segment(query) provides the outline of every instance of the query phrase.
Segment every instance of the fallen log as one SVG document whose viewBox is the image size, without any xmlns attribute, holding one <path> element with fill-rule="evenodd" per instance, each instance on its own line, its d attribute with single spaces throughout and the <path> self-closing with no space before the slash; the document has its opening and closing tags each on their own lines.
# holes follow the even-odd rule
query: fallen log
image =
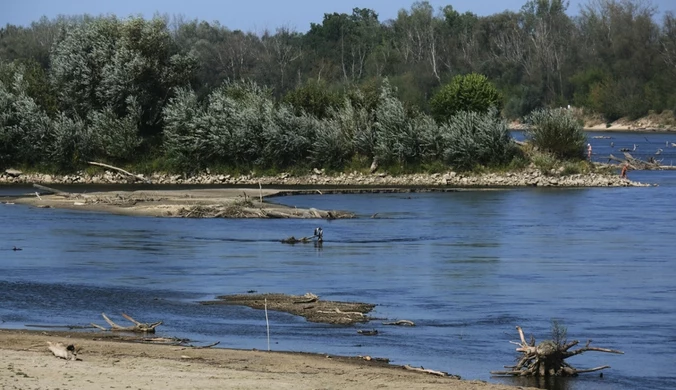
<svg viewBox="0 0 676 390">
<path fill-rule="evenodd" d="M 73 194 L 69 192 L 63 191 L 49 187 L 34 183 L 33 182 L 33 187 L 43 191 L 43 194 L 52 194 L 60 196 L 69 197 L 73 195 Z"/>
<path fill-rule="evenodd" d="M 385 325 L 404 326 L 415 326 L 415 324 L 413 321 L 405 320 L 397 320 L 399 321 L 389 322 L 384 322 L 381 324 Z"/>
<path fill-rule="evenodd" d="M 147 184 L 151 184 L 153 183 L 149 180 L 140 175 L 137 175 L 120 168 L 110 165 L 102 163 L 90 161 L 88 161 L 88 164 L 98 166 L 117 171 L 123 174 L 133 178 L 139 181 L 141 181 Z"/>
<path fill-rule="evenodd" d="M 623 351 L 596 347 L 590 347 L 591 339 L 586 343 L 585 347 L 574 350 L 570 349 L 580 343 L 576 340 L 569 342 L 565 342 L 565 330 L 555 325 L 553 329 L 554 340 L 546 340 L 536 345 L 534 337 L 527 343 L 522 328 L 518 326 L 516 328 L 520 337 L 520 342 L 509 342 L 518 346 L 515 351 L 522 353 L 517 365 L 504 367 L 511 369 L 506 371 L 491 371 L 491 375 L 504 376 L 521 376 L 538 377 L 561 376 L 576 376 L 581 373 L 598 371 L 611 367 L 606 365 L 588 369 L 577 369 L 564 361 L 568 358 L 589 351 L 593 351 L 618 354 L 623 354 Z"/>
<path fill-rule="evenodd" d="M 407 365 L 401 366 L 406 370 L 420 372 L 429 374 L 442 377 L 447 377 L 452 376 L 445 372 L 428 369 L 426 369 L 423 367 L 417 368 L 419 367 L 413 367 L 409 365 Z M 453 375 L 454 378 L 460 379 L 460 377 L 458 376 Z"/>
<path fill-rule="evenodd" d="M 131 317 L 124 313 L 122 313 L 122 316 L 134 324 L 133 326 L 126 326 L 128 327 L 121 326 L 115 323 L 103 313 L 102 314 L 103 319 L 111 326 L 110 330 L 103 327 L 93 323 L 91 325 L 99 329 L 106 331 L 125 331 L 141 333 L 155 333 L 155 328 L 163 323 L 161 321 L 153 323 L 142 323 L 137 321 Z"/>
</svg>

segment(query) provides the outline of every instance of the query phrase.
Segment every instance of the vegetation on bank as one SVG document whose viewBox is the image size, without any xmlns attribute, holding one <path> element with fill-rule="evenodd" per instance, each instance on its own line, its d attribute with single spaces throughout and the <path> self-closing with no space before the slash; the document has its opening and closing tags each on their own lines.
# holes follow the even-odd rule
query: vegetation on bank
<svg viewBox="0 0 676 390">
<path fill-rule="evenodd" d="M 145 171 L 191 172 L 204 169 L 264 173 L 292 169 L 367 170 L 375 163 L 391 173 L 416 171 L 514 169 L 533 163 L 549 167 L 557 159 L 569 160 L 570 170 L 589 169 L 582 163 L 584 134 L 568 110 L 545 108 L 571 104 L 601 112 L 609 120 L 618 115 L 638 115 L 649 109 L 676 108 L 676 78 L 672 77 L 676 42 L 676 23 L 669 12 L 660 25 L 653 21 L 654 9 L 632 0 L 592 2 L 583 8 L 578 18 L 570 19 L 561 0 L 529 1 L 519 13 L 506 12 L 486 17 L 458 13 L 449 6 L 437 12 L 426 2 L 416 3 L 392 21 L 383 24 L 372 10 L 357 9 L 351 14 L 326 14 L 322 24 L 313 24 L 305 35 L 282 29 L 259 36 L 230 30 L 217 24 L 161 18 L 71 17 L 39 21 L 26 28 L 8 25 L 0 30 L 0 168 L 19 167 L 65 172 L 81 169 L 92 159 Z M 529 147 L 518 147 L 509 135 L 504 118 L 522 117 L 531 124 Z M 609 22 L 616 26 L 609 34 L 601 33 Z M 576 41 L 585 41 L 589 45 L 572 45 Z"/>
</svg>

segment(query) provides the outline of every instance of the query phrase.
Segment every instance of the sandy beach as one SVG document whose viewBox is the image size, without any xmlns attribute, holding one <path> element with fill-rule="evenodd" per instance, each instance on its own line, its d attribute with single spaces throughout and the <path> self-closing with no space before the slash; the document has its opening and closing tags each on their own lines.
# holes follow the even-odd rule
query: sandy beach
<svg viewBox="0 0 676 390">
<path fill-rule="evenodd" d="M 218 348 L 198 349 L 182 346 L 156 345 L 125 341 L 124 337 L 107 332 L 88 333 L 74 332 L 50 332 L 15 330 L 0 330 L 0 389 L 11 389 L 204 389 L 413 389 L 504 390 L 517 388 L 478 381 L 469 381 L 406 370 L 402 367 L 374 361 L 368 361 L 361 357 L 345 357 L 299 353 L 222 349 Z M 47 347 L 47 342 L 61 342 L 79 347 L 78 361 L 66 360 L 54 357 Z"/>
</svg>

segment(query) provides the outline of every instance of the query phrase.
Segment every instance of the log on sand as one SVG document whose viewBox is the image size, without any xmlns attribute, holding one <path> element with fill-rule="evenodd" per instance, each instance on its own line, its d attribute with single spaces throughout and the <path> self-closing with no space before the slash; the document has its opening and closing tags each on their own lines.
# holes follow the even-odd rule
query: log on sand
<svg viewBox="0 0 676 390">
<path fill-rule="evenodd" d="M 136 180 L 141 181 L 147 184 L 151 184 L 153 183 L 149 180 L 140 175 L 137 175 L 120 168 L 110 165 L 102 163 L 90 161 L 88 161 L 87 164 L 103 167 L 109 169 L 114 170 L 135 179 Z"/>
</svg>

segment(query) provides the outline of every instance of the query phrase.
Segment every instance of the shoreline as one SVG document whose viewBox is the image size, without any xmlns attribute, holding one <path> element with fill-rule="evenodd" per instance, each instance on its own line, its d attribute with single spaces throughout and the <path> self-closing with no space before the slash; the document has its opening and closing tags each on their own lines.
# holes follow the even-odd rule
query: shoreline
<svg viewBox="0 0 676 390">
<path fill-rule="evenodd" d="M 55 208 L 109 213 L 132 216 L 199 218 L 313 218 L 322 219 L 355 218 L 354 214 L 347 211 L 298 208 L 267 202 L 267 198 L 278 196 L 306 194 L 397 192 L 439 192 L 501 190 L 523 187 L 568 188 L 611 187 L 647 187 L 651 185 L 633 181 L 608 173 L 596 173 L 561 175 L 562 171 L 553 171 L 546 175 L 536 169 L 527 169 L 521 172 L 499 174 L 493 173 L 472 175 L 453 172 L 430 174 L 412 174 L 393 176 L 384 173 L 364 174 L 356 172 L 331 176 L 317 170 L 310 175 L 294 176 L 288 173 L 264 177 L 201 174 L 185 178 L 179 175 L 155 174 L 144 179 L 157 185 L 201 185 L 207 188 L 177 189 L 160 189 L 119 191 L 115 190 L 95 192 L 66 192 L 58 189 L 41 187 L 23 195 L 3 198 L 5 204 L 20 204 L 41 208 Z M 57 176 L 41 174 L 26 174 L 13 172 L 0 174 L 0 184 L 98 185 L 130 185 L 128 176 L 106 171 L 100 174 L 90 175 L 83 173 L 77 175 Z"/>
<path fill-rule="evenodd" d="M 357 356 L 353 357 L 297 352 L 285 352 L 215 348 L 194 348 L 182 346 L 162 345 L 133 342 L 131 337 L 108 332 L 48 332 L 10 329 L 0 329 L 0 347 L 3 357 L 0 367 L 0 389 L 88 388 L 153 388 L 176 389 L 192 388 L 209 389 L 235 388 L 242 389 L 309 389 L 326 388 L 359 389 L 370 388 L 407 389 L 414 388 L 472 390 L 509 390 L 522 387 L 504 385 L 475 380 L 458 379 L 452 376 L 442 377 L 406 369 L 402 366 L 391 365 L 373 357 Z M 47 349 L 48 341 L 75 345 L 80 351 L 78 355 L 79 361 L 69 361 L 57 358 Z"/>
</svg>

